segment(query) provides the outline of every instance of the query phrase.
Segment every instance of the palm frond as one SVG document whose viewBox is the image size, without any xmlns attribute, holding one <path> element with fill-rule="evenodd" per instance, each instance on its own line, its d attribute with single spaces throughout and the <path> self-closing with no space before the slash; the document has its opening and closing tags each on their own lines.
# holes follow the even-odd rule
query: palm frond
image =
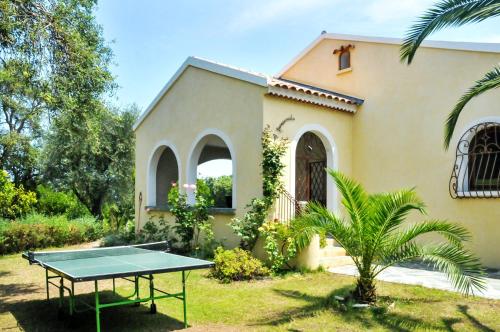
<svg viewBox="0 0 500 332">
<path fill-rule="evenodd" d="M 446 149 L 448 148 L 456 126 L 459 117 L 464 108 L 469 101 L 487 91 L 500 87 L 500 67 L 498 64 L 490 71 L 485 74 L 484 77 L 477 81 L 475 83 L 460 99 L 452 111 L 449 115 L 446 121 L 445 128 L 445 140 L 444 144 Z"/>
<path fill-rule="evenodd" d="M 485 290 L 484 270 L 478 258 L 467 251 L 463 247 L 455 245 L 451 243 L 446 243 L 436 246 L 421 246 L 412 241 L 401 246 L 391 255 L 385 257 L 381 264 L 375 267 L 373 273 L 374 277 L 387 268 L 395 264 L 400 263 L 417 260 L 417 259 L 430 264 L 438 270 L 446 274 L 448 278 L 456 289 L 467 295 L 472 294 L 476 291 Z"/>
<path fill-rule="evenodd" d="M 349 215 L 352 226 L 355 230 L 356 235 L 359 237 L 359 241 L 362 242 L 363 233 L 367 230 L 363 229 L 364 223 L 368 214 L 368 196 L 361 185 L 340 172 L 328 168 L 328 172 L 333 179 L 338 189 L 342 196 L 342 203 Z"/>
<path fill-rule="evenodd" d="M 421 213 L 425 213 L 423 201 L 418 197 L 414 189 L 405 189 L 395 192 L 375 195 L 371 195 L 369 199 L 373 208 L 372 216 L 376 234 L 375 237 L 377 239 L 401 225 L 410 212 L 415 210 Z"/>
<path fill-rule="evenodd" d="M 306 210 L 297 219 L 292 222 L 292 226 L 296 235 L 299 249 L 306 247 L 310 242 L 313 235 L 331 235 L 341 246 L 345 246 L 347 251 L 351 247 L 354 234 L 352 229 L 336 215 L 319 204 L 313 203 L 309 203 Z"/>
<path fill-rule="evenodd" d="M 462 246 L 464 242 L 469 241 L 471 237 L 470 233 L 463 226 L 455 224 L 442 220 L 427 220 L 411 226 L 407 229 L 394 234 L 391 238 L 389 238 L 386 244 L 385 251 L 390 252 L 392 247 L 394 251 L 399 247 L 408 243 L 425 234 L 436 233 L 441 235 L 446 238 L 449 242 L 458 247 Z"/>
<path fill-rule="evenodd" d="M 442 0 L 424 13 L 414 25 L 410 27 L 401 47 L 401 61 L 411 63 L 419 46 L 426 37 L 436 31 L 446 27 L 459 26 L 470 23 L 482 21 L 486 19 L 500 15 L 500 0 Z"/>
<path fill-rule="evenodd" d="M 484 275 L 484 271 L 477 257 L 460 247 L 455 246 L 451 244 L 443 244 L 435 247 L 429 246 L 423 247 L 421 257 L 424 262 L 430 263 L 437 269 L 445 273 L 456 289 L 467 295 L 472 294 L 476 291 L 486 290 Z"/>
<path fill-rule="evenodd" d="M 388 250 L 381 249 L 380 255 L 378 259 L 374 262 L 376 265 L 374 268 L 374 276 L 376 276 L 381 272 L 387 268 L 393 265 L 415 260 L 421 257 L 421 248 L 414 242 L 407 242 L 402 245 L 397 247 L 391 248 Z"/>
<path fill-rule="evenodd" d="M 299 250 L 304 248 L 309 245 L 314 235 L 331 235 L 338 244 L 346 250 L 346 254 L 352 257 L 354 262 L 358 265 L 357 257 L 360 256 L 360 244 L 357 240 L 358 238 L 350 224 L 345 222 L 335 214 L 319 204 L 310 203 L 302 214 L 291 223 L 293 230 L 295 242 Z"/>
</svg>

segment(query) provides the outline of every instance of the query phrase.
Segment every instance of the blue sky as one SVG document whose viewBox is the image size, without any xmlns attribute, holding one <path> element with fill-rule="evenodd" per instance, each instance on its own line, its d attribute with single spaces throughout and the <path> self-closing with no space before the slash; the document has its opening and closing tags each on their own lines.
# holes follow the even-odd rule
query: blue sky
<svg viewBox="0 0 500 332">
<path fill-rule="evenodd" d="M 402 38 L 408 28 L 418 15 L 431 5 L 436 0 L 263 0 L 241 1 L 217 0 L 187 0 L 179 1 L 157 0 L 100 0 L 96 19 L 102 25 L 105 37 L 110 43 L 115 55 L 112 70 L 120 87 L 114 97 L 114 103 L 120 106 L 136 103 L 143 111 L 187 57 L 193 55 L 268 74 L 275 74 L 324 30 L 328 32 Z M 458 29 L 448 29 L 433 35 L 431 39 L 442 40 L 486 42 L 500 42 L 500 17 Z M 198 171 L 201 176 L 216 176 L 231 173 L 231 162 L 220 160 L 199 165 Z"/>
<path fill-rule="evenodd" d="M 187 57 L 193 55 L 268 74 L 275 74 L 324 30 L 329 32 L 394 37 L 402 37 L 415 18 L 436 0 L 257 0 L 250 1 L 202 0 L 171 1 L 165 0 L 100 0 L 96 18 L 103 28 L 105 37 L 110 43 L 115 55 L 113 72 L 120 87 L 116 93 L 114 102 L 119 105 L 134 103 L 144 110 L 163 86 Z M 433 35 L 431 39 L 463 41 L 500 42 L 500 17 L 482 23 L 458 29 L 449 29 Z"/>
</svg>

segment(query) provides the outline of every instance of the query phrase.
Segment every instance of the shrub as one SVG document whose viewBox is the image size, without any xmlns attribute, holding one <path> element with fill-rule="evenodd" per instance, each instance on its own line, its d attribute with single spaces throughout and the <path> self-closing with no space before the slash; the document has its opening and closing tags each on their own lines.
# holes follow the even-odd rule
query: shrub
<svg viewBox="0 0 500 332">
<path fill-rule="evenodd" d="M 10 219 L 14 219 L 26 214 L 31 210 L 33 205 L 37 202 L 35 193 L 30 191 L 24 190 L 23 186 L 16 187 L 12 182 L 8 174 L 5 170 L 0 170 L 0 217 Z"/>
<path fill-rule="evenodd" d="M 168 203 L 172 214 L 175 218 L 175 224 L 173 227 L 180 241 L 180 249 L 184 252 L 196 252 L 200 247 L 201 236 L 202 232 L 210 242 L 213 238 L 212 226 L 211 221 L 214 217 L 209 214 L 209 208 L 214 205 L 211 197 L 209 188 L 204 181 L 198 181 L 196 187 L 195 195 L 196 201 L 194 205 L 190 206 L 187 202 L 187 195 L 179 191 L 178 187 L 174 185 L 168 193 Z"/>
<path fill-rule="evenodd" d="M 262 265 L 261 261 L 253 257 L 250 252 L 237 248 L 230 250 L 226 250 L 220 247 L 215 250 L 215 256 L 214 261 L 215 265 L 211 272 L 211 276 L 225 283 L 228 283 L 232 281 L 249 280 L 269 275 L 269 270 Z"/>
<path fill-rule="evenodd" d="M 114 231 L 118 231 L 127 225 L 126 224 L 135 218 L 134 213 L 134 209 L 133 200 L 123 200 L 116 203 L 107 203 L 103 206 L 102 211 L 102 215 L 103 221 L 110 229 Z"/>
<path fill-rule="evenodd" d="M 158 222 L 155 222 L 152 217 L 151 217 L 137 234 L 135 231 L 135 223 L 131 220 L 126 223 L 125 226 L 121 227 L 119 231 L 105 236 L 100 246 L 106 247 L 124 245 L 133 244 L 137 244 L 153 242 L 168 241 L 169 245 L 173 240 L 171 237 L 171 229 L 163 217 L 159 218 Z"/>
<path fill-rule="evenodd" d="M 293 228 L 277 221 L 266 221 L 259 229 L 261 235 L 264 240 L 264 250 L 266 251 L 269 262 L 269 266 L 272 272 L 276 273 L 283 269 L 284 267 L 291 268 L 288 264 L 290 260 L 296 257 L 297 253 L 297 247 L 295 241 L 295 236 Z"/>
<path fill-rule="evenodd" d="M 103 233 L 101 224 L 97 222 L 93 217 L 88 217 L 71 220 L 69 220 L 64 216 L 49 217 L 37 214 L 33 214 L 16 221 L 0 221 L 0 254 L 5 254 L 48 247 L 55 247 L 92 241 L 96 240 L 102 237 Z"/>
<path fill-rule="evenodd" d="M 214 200 L 214 207 L 224 207 L 231 208 L 231 204 L 229 204 L 227 197 L 232 198 L 232 176 L 226 175 L 216 177 L 208 177 L 202 180 L 197 181 L 204 181 L 208 187 L 210 191 L 210 193 Z"/>
<path fill-rule="evenodd" d="M 49 216 L 62 215 L 66 215 L 69 219 L 73 219 L 91 215 L 87 208 L 83 205 L 73 193 L 55 191 L 49 187 L 42 185 L 37 186 L 38 200 L 36 207 L 37 207 L 38 212 Z"/>
</svg>

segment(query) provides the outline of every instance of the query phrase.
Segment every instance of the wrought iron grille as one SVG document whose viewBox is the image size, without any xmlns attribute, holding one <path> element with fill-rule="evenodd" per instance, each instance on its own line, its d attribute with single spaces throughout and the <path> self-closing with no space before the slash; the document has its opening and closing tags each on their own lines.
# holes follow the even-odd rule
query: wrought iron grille
<svg viewBox="0 0 500 332">
<path fill-rule="evenodd" d="M 318 162 L 313 162 L 309 163 L 310 171 L 310 201 L 322 204 L 324 206 L 326 206 L 326 161 L 320 161 Z"/>
<path fill-rule="evenodd" d="M 299 201 L 315 201 L 319 203 L 326 204 L 326 151 L 320 138 L 312 132 L 306 132 L 300 139 L 297 145 L 296 154 L 295 200 Z"/>
<path fill-rule="evenodd" d="M 486 122 L 477 125 L 469 129 L 460 139 L 457 146 L 456 158 L 449 185 L 450 195 L 454 198 L 463 198 L 467 197 L 478 198 L 483 198 L 500 197 L 500 123 L 492 122 Z"/>
</svg>

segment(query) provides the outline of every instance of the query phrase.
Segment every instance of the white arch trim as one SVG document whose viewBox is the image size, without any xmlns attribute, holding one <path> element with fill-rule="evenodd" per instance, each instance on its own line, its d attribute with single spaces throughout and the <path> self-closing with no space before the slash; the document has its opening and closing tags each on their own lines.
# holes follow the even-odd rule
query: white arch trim
<svg viewBox="0 0 500 332">
<path fill-rule="evenodd" d="M 455 161 L 455 167 L 459 168 L 458 169 L 457 184 L 457 195 L 460 197 L 469 197 L 471 193 L 469 190 L 469 173 L 468 164 L 469 164 L 467 155 L 458 157 L 458 154 Z M 492 122 L 500 124 L 500 116 L 489 116 L 475 119 L 464 126 L 461 132 L 454 141 L 453 147 L 455 147 L 454 154 L 458 148 L 458 144 L 462 138 L 470 143 L 473 138 L 472 134 L 470 133 L 466 136 L 465 136 L 470 129 L 482 123 Z M 478 197 L 481 197 L 481 192 L 475 192 Z M 497 197 L 494 194 L 493 197 Z"/>
<path fill-rule="evenodd" d="M 192 146 L 191 146 L 186 167 L 187 183 L 190 184 L 195 184 L 197 179 L 197 168 L 200 155 L 206 143 L 204 139 L 209 135 L 214 135 L 223 140 L 230 152 L 232 164 L 232 208 L 236 209 L 237 191 L 237 158 L 234 146 L 229 136 L 219 129 L 213 128 L 207 128 L 198 134 L 193 142 Z M 188 204 L 195 204 L 195 199 L 194 192 L 191 190 L 187 190 L 188 200 Z"/>
<path fill-rule="evenodd" d="M 156 176 L 158 163 L 162 153 L 166 148 L 170 148 L 173 152 L 176 159 L 178 170 L 178 181 L 181 181 L 181 175 L 182 169 L 178 151 L 174 144 L 168 140 L 162 140 L 157 143 L 152 151 L 148 161 L 147 176 L 147 186 L 146 190 L 147 194 L 146 200 L 147 206 L 156 206 Z"/>
<path fill-rule="evenodd" d="M 330 132 L 319 124 L 307 124 L 300 128 L 295 135 L 290 145 L 291 149 L 290 172 L 290 181 L 289 186 L 291 195 L 295 197 L 296 170 L 295 168 L 296 150 L 299 139 L 307 132 L 312 132 L 320 138 L 325 148 L 327 157 L 327 167 L 336 170 L 338 169 L 338 156 L 336 144 Z M 337 190 L 333 181 L 328 175 L 327 177 L 327 208 L 336 212 L 338 208 L 337 195 Z"/>
</svg>

